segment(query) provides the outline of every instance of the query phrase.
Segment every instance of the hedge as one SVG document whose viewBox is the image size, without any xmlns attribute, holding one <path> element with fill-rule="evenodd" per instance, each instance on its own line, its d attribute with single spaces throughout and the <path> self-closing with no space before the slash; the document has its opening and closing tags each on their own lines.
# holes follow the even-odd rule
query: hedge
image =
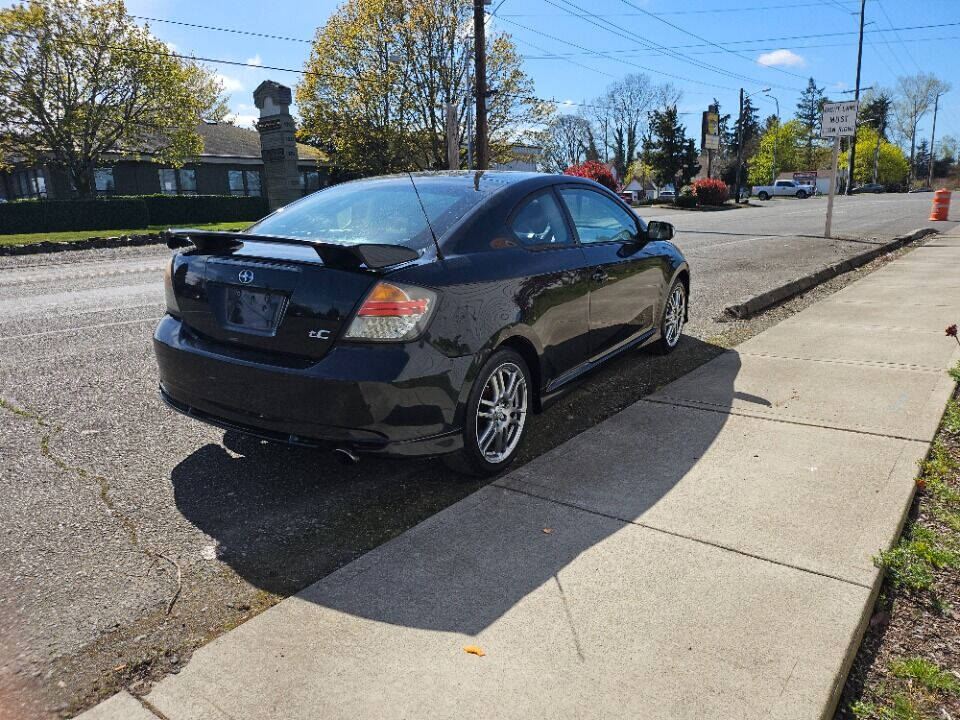
<svg viewBox="0 0 960 720">
<path fill-rule="evenodd" d="M 201 195 L 195 196 L 172 195 L 149 195 L 145 196 L 125 196 L 80 200 L 35 200 L 0 203 L 0 234 L 13 234 L 81 230 L 144 228 L 151 225 L 168 225 L 173 226 L 226 221 L 253 221 L 267 214 L 267 201 L 261 197 Z"/>
</svg>

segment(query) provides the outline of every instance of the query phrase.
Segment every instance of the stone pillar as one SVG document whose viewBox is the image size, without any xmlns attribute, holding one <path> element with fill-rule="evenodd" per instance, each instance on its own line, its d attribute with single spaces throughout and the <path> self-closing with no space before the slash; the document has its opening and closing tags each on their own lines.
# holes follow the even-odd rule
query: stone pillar
<svg viewBox="0 0 960 720">
<path fill-rule="evenodd" d="M 267 80 L 261 83 L 253 93 L 255 105 L 260 111 L 260 118 L 256 126 L 260 135 L 261 151 L 264 168 L 265 194 L 271 211 L 298 199 L 301 195 L 297 164 L 298 160 L 294 121 L 288 110 L 293 97 L 289 88 L 274 81 Z"/>
</svg>

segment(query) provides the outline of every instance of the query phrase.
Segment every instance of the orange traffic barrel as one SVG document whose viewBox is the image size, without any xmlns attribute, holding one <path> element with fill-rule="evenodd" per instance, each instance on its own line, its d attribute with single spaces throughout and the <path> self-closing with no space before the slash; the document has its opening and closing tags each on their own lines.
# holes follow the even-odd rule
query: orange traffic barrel
<svg viewBox="0 0 960 720">
<path fill-rule="evenodd" d="M 948 190 L 942 188 L 935 192 L 933 201 L 931 214 L 928 220 L 935 221 L 944 221 L 948 220 L 949 209 L 951 194 L 952 193 Z"/>
</svg>

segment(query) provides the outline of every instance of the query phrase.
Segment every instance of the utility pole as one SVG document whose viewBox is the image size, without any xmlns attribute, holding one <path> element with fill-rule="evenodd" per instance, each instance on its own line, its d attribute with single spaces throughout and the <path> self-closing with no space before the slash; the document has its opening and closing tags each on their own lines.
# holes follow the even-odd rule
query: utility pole
<svg viewBox="0 0 960 720">
<path fill-rule="evenodd" d="M 932 188 L 933 184 L 934 162 L 935 157 L 934 150 L 935 135 L 937 114 L 938 112 L 938 105 L 940 94 L 938 93 L 935 98 L 935 104 L 931 137 L 930 152 L 928 187 Z"/>
<path fill-rule="evenodd" d="M 487 169 L 489 161 L 488 152 L 488 130 L 486 104 L 487 94 L 486 63 L 485 32 L 485 13 L 484 6 L 491 0 L 473 0 L 474 16 L 474 47 L 475 69 L 476 101 L 476 167 L 481 170 Z"/>
<path fill-rule="evenodd" d="M 858 48 L 855 90 L 855 101 L 859 103 L 861 72 L 865 8 L 865 4 L 866 0 L 861 0 L 860 7 L 859 39 Z M 848 160 L 846 192 L 847 196 L 852 194 L 854 166 L 856 151 L 856 135 L 854 134 L 850 139 L 850 144 Z"/>
<path fill-rule="evenodd" d="M 744 91 L 741 87 L 739 95 L 738 129 L 737 136 L 738 139 L 736 175 L 736 185 L 735 192 L 736 202 L 739 203 L 741 198 L 741 177 L 742 159 L 743 137 L 743 117 Z"/>
<path fill-rule="evenodd" d="M 447 152 L 448 168 L 451 170 L 459 170 L 459 131 L 456 110 L 453 103 L 445 103 L 445 123 L 447 146 Z"/>
</svg>

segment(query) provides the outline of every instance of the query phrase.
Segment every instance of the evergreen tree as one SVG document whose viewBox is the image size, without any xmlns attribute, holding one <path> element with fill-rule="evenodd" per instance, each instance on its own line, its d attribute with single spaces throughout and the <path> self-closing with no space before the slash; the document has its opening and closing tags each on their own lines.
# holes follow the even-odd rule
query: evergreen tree
<svg viewBox="0 0 960 720">
<path fill-rule="evenodd" d="M 729 161 L 723 169 L 721 177 L 729 185 L 734 185 L 736 181 L 736 170 L 739 142 L 742 137 L 743 147 L 741 158 L 741 183 L 746 177 L 746 164 L 758 144 L 762 132 L 758 118 L 758 111 L 749 97 L 745 97 L 743 106 L 742 121 L 742 136 L 739 132 L 741 126 L 740 117 L 734 122 L 732 128 L 724 138 L 729 151 Z"/>
<path fill-rule="evenodd" d="M 654 180 L 659 187 L 672 182 L 677 189 L 689 183 L 700 168 L 694 140 L 686 137 L 684 127 L 680 125 L 676 106 L 672 105 L 660 111 L 650 112 L 650 134 L 644 139 L 643 162 L 651 167 Z"/>
<path fill-rule="evenodd" d="M 806 131 L 806 143 L 805 164 L 807 168 L 812 167 L 814 160 L 813 141 L 820 123 L 823 105 L 825 101 L 824 89 L 817 86 L 813 77 L 808 80 L 807 88 L 803 91 L 797 104 L 796 117 Z"/>
<path fill-rule="evenodd" d="M 918 143 L 916 147 L 915 155 L 913 163 L 914 167 L 914 177 L 926 178 L 929 171 L 930 155 L 929 144 L 925 138 Z"/>
<path fill-rule="evenodd" d="M 861 102 L 858 114 L 858 125 L 866 125 L 879 132 L 882 139 L 888 140 L 887 133 L 889 118 L 892 107 L 892 98 L 884 92 L 875 95 L 872 94 Z"/>
</svg>

